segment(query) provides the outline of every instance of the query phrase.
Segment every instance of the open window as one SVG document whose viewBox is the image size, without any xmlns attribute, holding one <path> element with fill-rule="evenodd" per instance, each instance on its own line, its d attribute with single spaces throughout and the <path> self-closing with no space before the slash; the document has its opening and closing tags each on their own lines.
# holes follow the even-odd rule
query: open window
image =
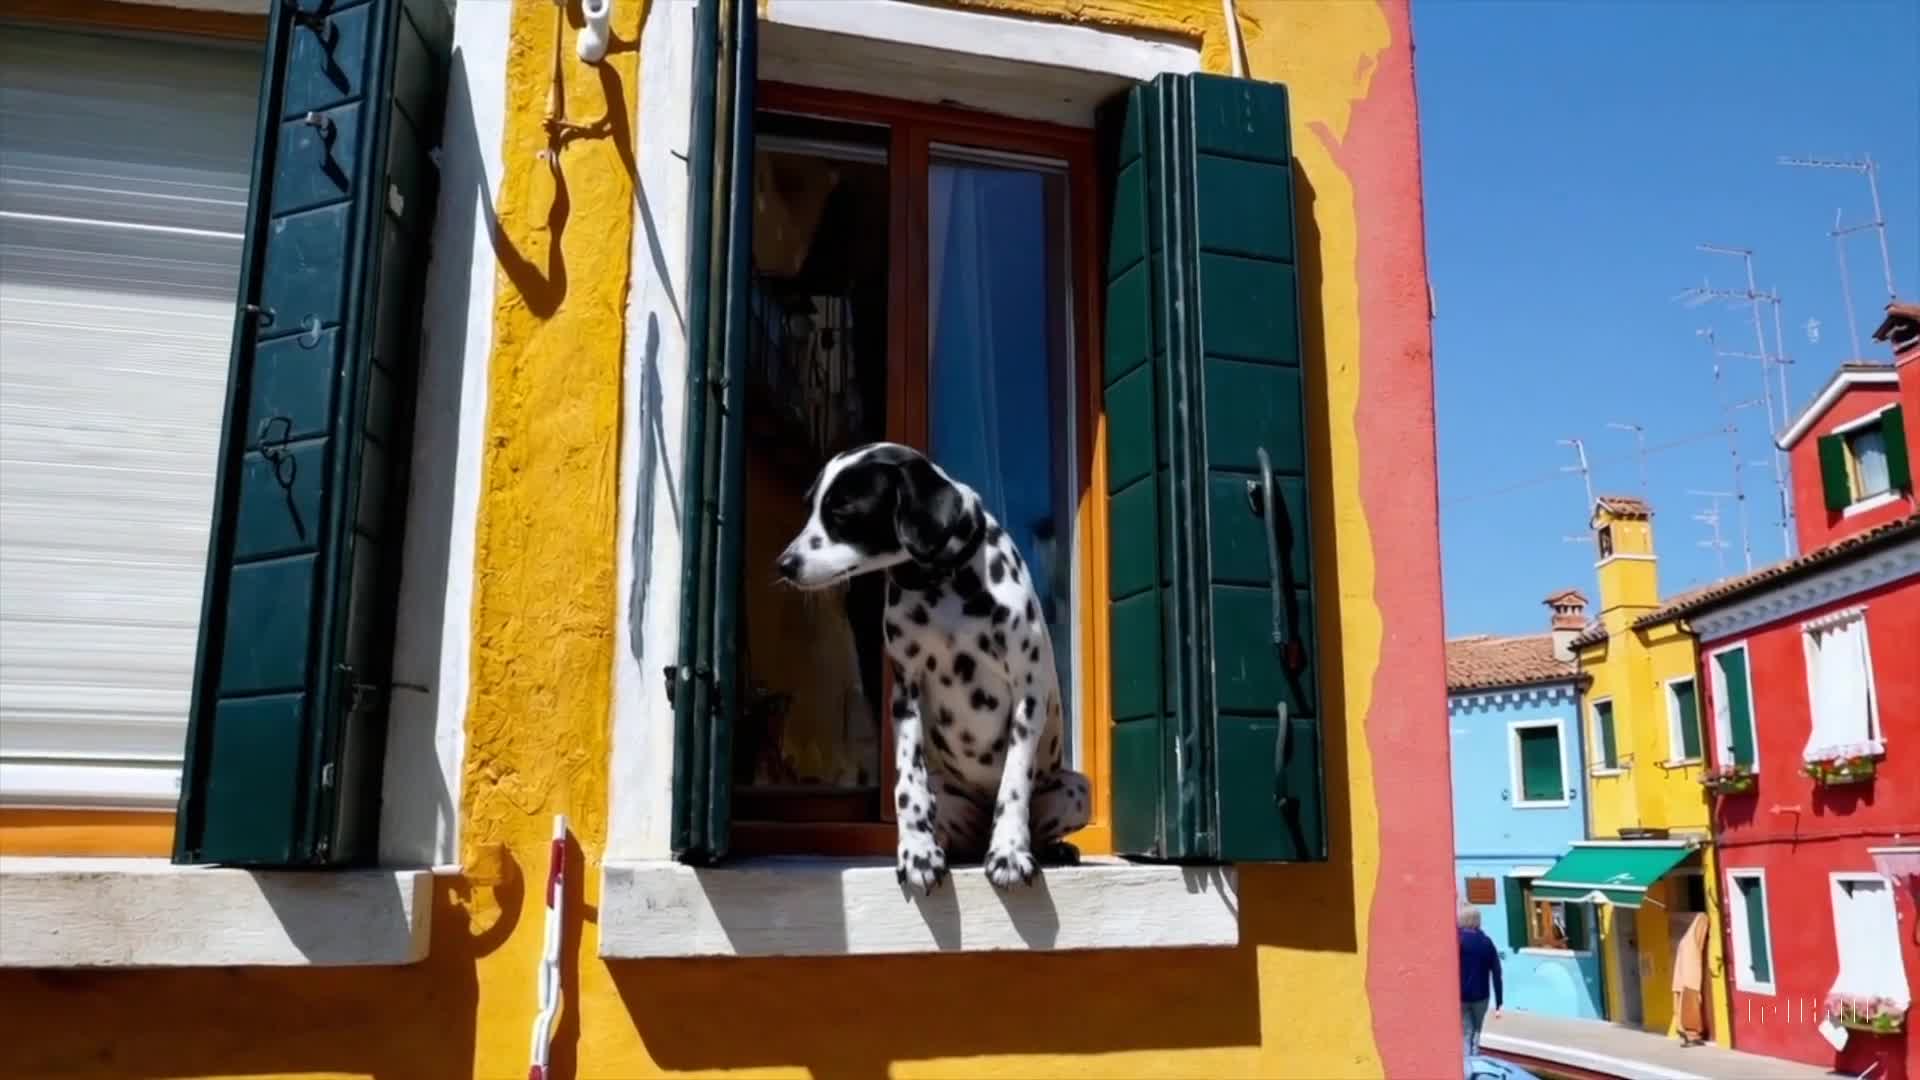
<svg viewBox="0 0 1920 1080">
<path fill-rule="evenodd" d="M 1843 512 L 1872 500 L 1876 505 L 1885 498 L 1914 491 L 1902 407 L 1895 405 L 1844 426 L 1817 440 L 1824 502 L 1828 511 Z"/>
<path fill-rule="evenodd" d="M 757 80 L 753 5 L 736 1 L 696 31 L 722 57 L 720 86 L 695 102 L 688 319 L 690 377 L 680 643 L 667 675 L 675 712 L 673 852 L 685 861 L 712 862 L 735 850 L 846 854 L 892 851 L 890 728 L 879 718 L 889 676 L 880 660 L 878 581 L 803 597 L 761 584 L 806 513 L 801 497 L 819 466 L 836 451 L 880 437 L 918 447 L 981 493 L 1037 572 L 1069 710 L 1069 759 L 1094 782 L 1093 823 L 1074 839 L 1083 849 L 1196 861 L 1321 859 L 1325 852 L 1303 383 L 1286 89 L 1209 76 L 1163 76 L 1113 99 L 1095 131 Z"/>
</svg>

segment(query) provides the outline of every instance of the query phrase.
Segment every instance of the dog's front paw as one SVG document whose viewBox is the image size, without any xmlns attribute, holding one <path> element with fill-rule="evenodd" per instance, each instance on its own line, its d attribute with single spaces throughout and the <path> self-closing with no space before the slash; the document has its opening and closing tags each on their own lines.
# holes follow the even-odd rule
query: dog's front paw
<svg viewBox="0 0 1920 1080">
<path fill-rule="evenodd" d="M 897 848 L 896 865 L 896 878 L 903 887 L 929 895 L 949 875 L 945 853 L 937 844 L 921 835 L 916 834 L 912 840 L 903 840 Z"/>
<path fill-rule="evenodd" d="M 1031 884 L 1038 870 L 1038 865 L 1032 853 L 1025 848 L 996 848 L 989 850 L 985 863 L 987 875 L 992 884 L 998 888 L 1009 889 L 1016 883 Z"/>
</svg>

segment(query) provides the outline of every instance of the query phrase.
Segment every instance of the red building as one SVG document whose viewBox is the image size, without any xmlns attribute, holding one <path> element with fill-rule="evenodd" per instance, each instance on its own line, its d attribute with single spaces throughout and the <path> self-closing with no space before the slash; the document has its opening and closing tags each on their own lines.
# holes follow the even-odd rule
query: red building
<svg viewBox="0 0 1920 1080">
<path fill-rule="evenodd" d="M 1920 420 L 1920 307 L 1893 304 L 1875 339 L 1894 345 L 1895 364 L 1845 364 L 1779 440 L 1790 456 L 1801 555 L 1683 596 L 1647 619 L 1684 617 L 1698 638 L 1715 840 L 1720 857 L 1728 984 L 1734 1044 L 1738 1049 L 1887 1078 L 1920 1077 L 1920 1035 L 1907 1032 L 1913 991 L 1920 983 L 1920 712 L 1920 523 L 1911 468 L 1917 452 L 1910 416 Z"/>
</svg>

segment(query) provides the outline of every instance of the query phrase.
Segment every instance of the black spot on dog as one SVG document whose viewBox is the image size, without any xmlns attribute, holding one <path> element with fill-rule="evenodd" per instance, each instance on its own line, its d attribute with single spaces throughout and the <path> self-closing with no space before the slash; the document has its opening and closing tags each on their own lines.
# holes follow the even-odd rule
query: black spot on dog
<svg viewBox="0 0 1920 1080">
<path fill-rule="evenodd" d="M 975 686 L 970 698 L 970 703 L 976 711 L 987 712 L 992 712 L 998 709 L 999 703 L 997 699 L 980 688 Z"/>
<path fill-rule="evenodd" d="M 1001 555 L 995 555 L 989 562 L 989 578 L 992 583 L 999 584 L 1005 579 L 1007 568 L 1006 560 Z"/>
<path fill-rule="evenodd" d="M 903 791 L 897 794 L 896 803 L 897 808 L 904 811 L 909 805 L 909 797 L 907 793 Z"/>
<path fill-rule="evenodd" d="M 896 695 L 892 703 L 891 714 L 896 719 L 904 719 L 911 713 L 907 698 Z"/>
<path fill-rule="evenodd" d="M 1026 683 L 1031 686 L 1035 681 L 1033 672 L 1029 671 L 1026 675 Z"/>
<path fill-rule="evenodd" d="M 952 580 L 952 586 L 956 594 L 964 599 L 969 599 L 980 593 L 984 587 L 977 572 L 970 566 L 964 566 L 954 573 Z"/>
<path fill-rule="evenodd" d="M 1010 617 L 1012 613 L 1010 609 L 1004 606 L 999 605 L 995 605 L 992 612 L 992 622 L 997 626 L 1006 622 Z"/>
<path fill-rule="evenodd" d="M 938 711 L 938 722 L 940 726 L 949 728 L 953 726 L 955 719 L 950 709 L 942 705 Z"/>
<path fill-rule="evenodd" d="M 920 818 L 914 823 L 914 827 L 919 831 L 923 833 L 930 833 L 933 831 L 930 823 L 926 818 Z"/>
<path fill-rule="evenodd" d="M 962 610 L 965 615 L 970 618 L 981 618 L 986 617 L 999 609 L 990 594 L 983 592 L 976 592 L 968 597 L 963 605 Z"/>
<path fill-rule="evenodd" d="M 1013 723 L 1014 737 L 1021 739 L 1027 738 L 1030 730 L 1028 726 L 1022 721 L 1016 720 Z"/>
<path fill-rule="evenodd" d="M 1057 759 L 1059 752 L 1059 736 L 1056 734 L 1050 737 L 1048 753 L 1050 757 Z"/>
<path fill-rule="evenodd" d="M 977 665 L 973 656 L 966 652 L 960 652 L 953 659 L 953 669 L 963 682 L 971 682 L 976 672 Z"/>
<path fill-rule="evenodd" d="M 924 755 L 921 747 L 915 745 L 912 756 L 912 766 L 916 771 L 924 768 Z"/>
<path fill-rule="evenodd" d="M 995 757 L 991 750 L 981 752 L 978 759 L 981 765 L 990 766 L 994 764 Z"/>
<path fill-rule="evenodd" d="M 995 740 L 993 744 L 993 749 L 997 752 L 1002 752 L 1006 750 L 1008 745 L 1008 739 L 1004 734 Z"/>
<path fill-rule="evenodd" d="M 1026 602 L 1025 613 L 1027 620 L 1031 623 L 1037 623 L 1037 613 L 1034 599 L 1030 598 Z"/>
<path fill-rule="evenodd" d="M 917 605 L 909 614 L 909 619 L 917 625 L 924 626 L 929 624 L 930 620 L 930 616 L 927 608 L 923 605 Z"/>
<path fill-rule="evenodd" d="M 954 685 L 953 677 L 944 674 L 940 676 L 940 682 L 943 688 L 952 688 Z"/>
<path fill-rule="evenodd" d="M 822 537 L 816 536 L 809 541 L 809 550 L 818 550 L 824 546 L 824 541 Z"/>
<path fill-rule="evenodd" d="M 929 730 L 929 738 L 936 751 L 944 757 L 952 756 L 951 747 L 938 727 Z"/>
<path fill-rule="evenodd" d="M 937 656 L 932 653 L 928 653 L 925 659 L 925 670 L 931 673 L 937 671 Z"/>
<path fill-rule="evenodd" d="M 995 523 L 989 525 L 985 533 L 984 542 L 989 545 L 998 546 L 1004 537 L 1004 530 L 999 524 Z"/>
<path fill-rule="evenodd" d="M 903 632 L 901 628 L 890 620 L 884 622 L 884 632 L 888 641 L 896 640 Z"/>
<path fill-rule="evenodd" d="M 906 645 L 904 650 L 905 654 L 908 658 L 912 658 L 918 655 L 919 651 L 919 644 L 914 641 L 909 641 Z"/>
<path fill-rule="evenodd" d="M 923 601 L 930 607 L 938 605 L 944 594 L 938 585 L 928 585 L 922 592 Z"/>
<path fill-rule="evenodd" d="M 961 733 L 961 742 L 964 750 L 971 751 L 975 743 L 975 739 L 971 731 L 963 729 Z"/>
<path fill-rule="evenodd" d="M 904 682 L 906 678 L 905 668 L 897 661 L 891 661 L 890 668 L 893 677 L 896 682 Z"/>
<path fill-rule="evenodd" d="M 977 640 L 977 646 L 982 653 L 990 657 L 995 654 L 992 642 L 986 634 L 981 634 Z"/>
<path fill-rule="evenodd" d="M 996 630 L 993 635 L 993 642 L 1003 653 L 1007 645 L 1007 638 L 1005 632 Z"/>
</svg>

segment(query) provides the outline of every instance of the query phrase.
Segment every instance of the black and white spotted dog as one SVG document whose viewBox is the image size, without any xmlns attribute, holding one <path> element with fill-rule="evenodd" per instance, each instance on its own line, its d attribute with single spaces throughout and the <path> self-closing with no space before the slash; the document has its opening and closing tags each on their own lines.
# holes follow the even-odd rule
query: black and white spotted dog
<svg viewBox="0 0 1920 1080">
<path fill-rule="evenodd" d="M 1030 574 L 1014 544 L 971 488 L 955 480 L 917 451 L 893 443 L 874 443 L 841 453 L 825 464 L 807 493 L 809 520 L 776 562 L 780 577 L 803 590 L 825 588 L 870 571 L 886 571 L 885 646 L 893 673 L 890 707 L 895 733 L 898 876 L 903 884 L 929 893 L 947 876 L 949 860 L 982 858 L 988 878 L 1000 889 L 1034 879 L 1040 853 L 1050 861 L 1070 861 L 1075 853 L 1061 839 L 1087 824 L 1091 795 L 1086 777 L 1062 767 L 1062 706 L 1053 649 Z"/>
</svg>

